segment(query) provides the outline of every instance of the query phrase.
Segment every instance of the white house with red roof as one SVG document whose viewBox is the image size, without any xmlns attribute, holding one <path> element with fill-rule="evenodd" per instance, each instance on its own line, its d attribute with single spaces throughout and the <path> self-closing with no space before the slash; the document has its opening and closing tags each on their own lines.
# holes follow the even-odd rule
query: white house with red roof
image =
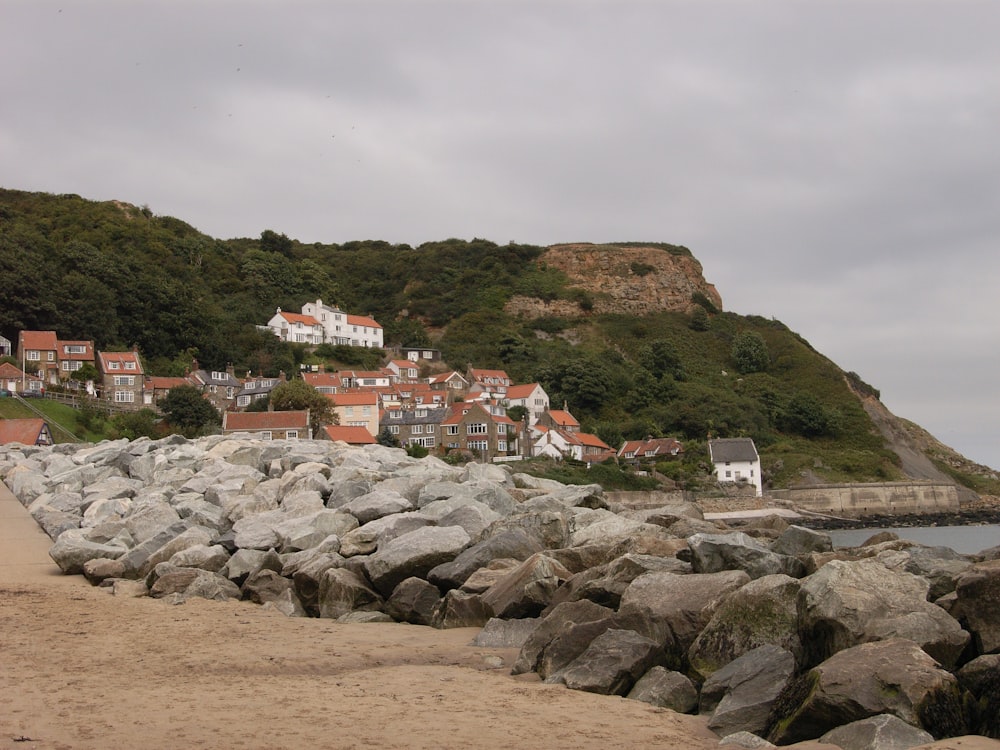
<svg viewBox="0 0 1000 750">
<path fill-rule="evenodd" d="M 347 313 L 339 308 L 325 305 L 320 298 L 314 302 L 308 302 L 302 306 L 302 314 L 314 318 L 322 328 L 322 342 L 338 345 L 346 345 L 370 348 L 383 348 L 383 327 L 371 317 Z"/>
<path fill-rule="evenodd" d="M 456 371 L 450 371 L 429 377 L 427 383 L 435 390 L 445 390 L 455 392 L 465 392 L 469 387 L 469 383 L 462 374 Z"/>
<path fill-rule="evenodd" d="M 38 375 L 29 375 L 14 365 L 8 362 L 1 362 L 0 367 L 0 389 L 13 393 L 31 392 L 35 393 L 43 391 L 44 383 Z"/>
<path fill-rule="evenodd" d="M 537 424 L 540 424 L 551 429 L 559 429 L 568 432 L 580 432 L 580 424 L 572 414 L 564 406 L 563 410 L 556 410 L 550 409 L 542 414 L 539 418 Z"/>
<path fill-rule="evenodd" d="M 533 440 L 532 455 L 537 456 L 547 456 L 557 459 L 569 458 L 590 463 L 599 463 L 616 455 L 614 449 L 594 434 L 548 427 L 537 423 L 532 430 Z"/>
<path fill-rule="evenodd" d="M 140 409 L 143 405 L 144 372 L 138 352 L 134 349 L 126 352 L 98 352 L 98 369 L 102 377 L 100 397 L 121 407 Z"/>
<path fill-rule="evenodd" d="M 507 407 L 521 406 L 526 409 L 530 425 L 534 425 L 543 413 L 548 410 L 550 405 L 548 395 L 539 383 L 512 385 L 507 388 L 504 400 Z"/>
<path fill-rule="evenodd" d="M 294 313 L 283 311 L 278 307 L 273 317 L 268 321 L 267 326 L 280 340 L 293 343 L 301 343 L 313 345 L 324 343 L 324 329 L 321 323 L 311 315 Z"/>
</svg>

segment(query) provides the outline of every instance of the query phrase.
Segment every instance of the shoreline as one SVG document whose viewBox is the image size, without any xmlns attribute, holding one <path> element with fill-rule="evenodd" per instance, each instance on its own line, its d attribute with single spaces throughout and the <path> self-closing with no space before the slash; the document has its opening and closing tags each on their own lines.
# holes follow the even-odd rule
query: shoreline
<svg viewBox="0 0 1000 750">
<path fill-rule="evenodd" d="M 874 528 L 897 528 L 994 525 L 1000 524 L 1000 508 L 989 508 L 966 509 L 953 512 L 918 514 L 876 514 L 854 518 L 848 518 L 813 516 L 805 516 L 797 520 L 796 524 L 815 530 L 845 530 Z"/>
</svg>

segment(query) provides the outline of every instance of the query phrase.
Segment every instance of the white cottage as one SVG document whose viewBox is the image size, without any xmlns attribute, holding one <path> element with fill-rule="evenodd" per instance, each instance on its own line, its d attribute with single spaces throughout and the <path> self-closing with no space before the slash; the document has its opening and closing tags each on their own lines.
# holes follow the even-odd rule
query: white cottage
<svg viewBox="0 0 1000 750">
<path fill-rule="evenodd" d="M 712 439 L 708 442 L 710 457 L 715 469 L 716 478 L 719 483 L 749 484 L 755 487 L 757 497 L 763 495 L 762 486 L 760 459 L 752 439 L 748 438 Z"/>
</svg>

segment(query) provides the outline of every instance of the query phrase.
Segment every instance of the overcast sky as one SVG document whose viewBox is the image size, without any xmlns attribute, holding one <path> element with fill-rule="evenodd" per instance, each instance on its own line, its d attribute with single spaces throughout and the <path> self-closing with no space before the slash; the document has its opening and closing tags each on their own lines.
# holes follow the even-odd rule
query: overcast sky
<svg viewBox="0 0 1000 750">
<path fill-rule="evenodd" d="M 254 237 L 267 228 L 309 243 L 375 239 L 412 244 L 454 237 L 544 244 L 573 241 L 661 240 L 690 247 L 731 312 L 778 318 L 842 367 L 881 390 L 883 403 L 975 461 L 1000 468 L 1000 251 L 1000 4 L 991 0 L 737 1 L 733 0 L 438 2 L 372 0 L 340 2 L 4 0 L 0 10 L 0 186 L 126 201 L 187 221 L 214 238 Z"/>
</svg>

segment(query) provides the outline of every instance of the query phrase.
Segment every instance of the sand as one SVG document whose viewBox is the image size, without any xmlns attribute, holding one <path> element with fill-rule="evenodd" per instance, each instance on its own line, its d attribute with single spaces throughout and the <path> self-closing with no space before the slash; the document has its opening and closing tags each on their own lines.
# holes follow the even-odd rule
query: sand
<svg viewBox="0 0 1000 750">
<path fill-rule="evenodd" d="M 719 745 L 701 717 L 686 716 L 623 698 L 600 696 L 539 683 L 535 676 L 510 676 L 515 650 L 472 647 L 476 629 L 439 630 L 404 624 L 337 625 L 329 620 L 290 618 L 249 603 L 192 601 L 177 606 L 156 599 L 116 597 L 76 576 L 63 576 L 46 554 L 51 543 L 17 501 L 0 484 L 0 749 L 246 748 L 250 750 L 289 748 L 532 748 L 585 750 L 592 748 L 711 748 Z M 961 737 L 927 746 L 947 750 L 1000 750 L 1000 741 Z M 831 747 L 806 742 L 795 747 Z"/>
</svg>

